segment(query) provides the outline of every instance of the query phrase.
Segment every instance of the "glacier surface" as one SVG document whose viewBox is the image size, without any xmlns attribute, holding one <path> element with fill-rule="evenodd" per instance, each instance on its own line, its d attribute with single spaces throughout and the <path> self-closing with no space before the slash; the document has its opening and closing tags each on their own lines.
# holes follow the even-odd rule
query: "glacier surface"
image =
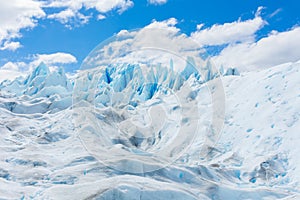
<svg viewBox="0 0 300 200">
<path fill-rule="evenodd" d="M 300 101 L 300 62 L 286 64 L 259 71 L 239 74 L 238 69 L 229 69 L 222 78 L 226 99 L 224 125 L 218 140 L 206 134 L 212 122 L 212 92 L 209 88 L 214 88 L 216 75 L 210 70 L 203 76 L 198 74 L 187 64 L 185 69 L 180 72 L 167 68 L 157 67 L 145 75 L 139 65 L 110 66 L 87 70 L 77 75 L 75 79 L 69 80 L 62 69 L 51 73 L 46 65 L 40 64 L 28 77 L 0 83 L 0 199 L 185 199 L 299 199 L 300 163 L 299 159 Z M 178 105 L 178 96 L 183 98 Z M 180 133 L 193 132 L 188 135 Z"/>
</svg>

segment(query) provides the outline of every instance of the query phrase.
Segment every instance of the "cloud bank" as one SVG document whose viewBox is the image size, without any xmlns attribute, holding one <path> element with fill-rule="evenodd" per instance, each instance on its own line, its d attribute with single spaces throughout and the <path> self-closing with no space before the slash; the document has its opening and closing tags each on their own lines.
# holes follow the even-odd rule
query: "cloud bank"
<svg viewBox="0 0 300 200">
<path fill-rule="evenodd" d="M 130 34 L 135 34 L 135 46 L 147 42 L 151 45 L 155 45 L 155 41 L 149 40 L 157 33 L 149 31 L 149 28 L 167 30 L 162 37 L 157 37 L 160 44 L 165 44 L 165 47 L 177 51 L 182 47 L 194 49 L 199 48 L 221 47 L 218 54 L 212 57 L 217 67 L 223 66 L 224 68 L 233 67 L 237 67 L 242 71 L 246 71 L 259 69 L 281 64 L 287 62 L 295 62 L 300 60 L 300 27 L 296 26 L 288 30 L 281 32 L 274 30 L 266 36 L 257 40 L 257 34 L 268 22 L 260 16 L 262 7 L 259 7 L 252 19 L 244 20 L 238 19 L 235 21 L 222 24 L 215 24 L 208 28 L 203 24 L 198 24 L 196 30 L 189 35 L 182 34 L 180 29 L 177 26 L 177 19 L 172 18 L 162 21 L 154 21 L 139 31 L 131 32 L 124 30 L 119 33 L 130 40 Z M 121 13 L 133 6 L 134 4 L 132 0 L 104 0 L 100 1 L 96 0 L 47 0 L 43 1 L 25 0 L 12 0 L 1 2 L 0 11 L 0 50 L 5 51 L 14 51 L 23 46 L 18 40 L 22 36 L 20 31 L 36 27 L 40 19 L 56 20 L 67 25 L 77 23 L 84 24 L 88 22 L 91 17 L 95 17 L 99 20 L 105 19 L 108 12 L 114 11 Z M 34 60 L 31 64 L 36 64 L 42 61 L 51 66 L 57 63 L 65 64 L 77 62 L 76 58 L 71 55 L 58 52 L 50 55 L 35 55 Z M 21 64 L 16 63 L 8 62 L 2 70 L 14 69 Z M 161 5 L 168 2 L 166 0 L 148 0 L 149 4 Z M 198 47 L 186 41 L 191 39 L 197 43 Z M 85 14 L 90 10 L 96 11 L 95 15 Z M 277 9 L 271 16 L 276 15 L 281 9 Z M 119 51 L 118 44 L 114 43 L 114 48 Z"/>
</svg>

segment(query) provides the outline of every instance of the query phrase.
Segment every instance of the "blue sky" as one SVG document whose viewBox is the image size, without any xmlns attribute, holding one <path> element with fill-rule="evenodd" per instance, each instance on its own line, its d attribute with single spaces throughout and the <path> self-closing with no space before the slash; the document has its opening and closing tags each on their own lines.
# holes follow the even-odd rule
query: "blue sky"
<svg viewBox="0 0 300 200">
<path fill-rule="evenodd" d="M 2 76 L 9 71 L 22 71 L 26 70 L 42 61 L 49 65 L 58 66 L 64 66 L 67 71 L 71 72 L 79 68 L 82 61 L 94 47 L 102 41 L 124 29 L 128 30 L 142 28 L 156 21 L 165 22 L 171 18 L 176 19 L 176 23 L 169 25 L 176 27 L 183 33 L 204 45 L 211 54 L 216 57 L 216 61 L 226 65 L 223 59 L 233 60 L 229 65 L 238 65 L 231 57 L 234 51 L 242 52 L 253 51 L 253 55 L 257 55 L 257 51 L 263 51 L 260 49 L 277 49 L 288 48 L 289 44 L 299 44 L 298 34 L 300 2 L 296 0 L 264 0 L 260 1 L 246 0 L 234 0 L 230 1 L 218 0 L 207 1 L 187 0 L 121 0 L 114 1 L 106 0 L 91 0 L 74 2 L 70 0 L 48 0 L 44 1 L 24 0 L 11 0 L 0 3 L 0 63 Z M 290 52 L 284 51 L 284 57 L 275 62 L 267 62 L 267 59 L 242 63 L 243 67 L 251 66 L 260 62 L 263 66 L 279 64 L 290 61 L 294 62 L 300 59 L 300 50 L 290 56 Z M 260 46 L 266 43 L 274 43 L 273 39 L 283 46 L 263 47 L 256 48 L 252 46 Z M 273 55 L 277 55 L 281 52 L 273 52 Z M 288 33 L 285 37 L 282 33 Z M 245 54 L 245 58 L 251 56 Z M 269 38 L 269 42 L 264 40 Z"/>
</svg>

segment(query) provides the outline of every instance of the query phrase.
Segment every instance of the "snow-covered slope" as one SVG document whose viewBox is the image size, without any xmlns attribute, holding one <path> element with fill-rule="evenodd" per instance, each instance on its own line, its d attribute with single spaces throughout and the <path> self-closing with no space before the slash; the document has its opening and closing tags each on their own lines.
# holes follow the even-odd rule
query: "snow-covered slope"
<svg viewBox="0 0 300 200">
<path fill-rule="evenodd" d="M 124 66 L 119 68 L 104 68 L 97 72 L 80 74 L 75 81 L 78 85 L 72 85 L 73 81 L 69 81 L 62 70 L 51 73 L 43 63 L 25 79 L 1 83 L 0 97 L 0 199 L 180 199 L 299 199 L 300 164 L 298 157 L 299 148 L 300 112 L 300 62 L 287 64 L 256 72 L 243 73 L 237 76 L 226 76 L 222 77 L 226 98 L 225 122 L 217 144 L 206 147 L 210 150 L 203 156 L 203 146 L 206 142 L 201 136 L 192 134 L 193 138 L 185 136 L 181 141 L 175 138 L 180 132 L 175 124 L 180 124 L 182 129 L 188 132 L 193 124 L 193 109 L 188 109 L 187 102 L 181 100 L 181 109 L 175 106 L 176 100 L 168 96 L 168 89 L 154 84 L 160 82 L 182 95 L 188 95 L 190 108 L 197 106 L 200 114 L 197 134 L 209 130 L 211 115 L 211 94 L 206 84 L 214 84 L 213 74 L 202 78 L 186 69 L 179 76 L 170 71 L 162 73 L 163 69 L 159 69 L 160 73 L 150 72 L 148 76 L 137 75 L 139 67 Z M 134 116 L 135 122 L 148 122 L 139 115 L 146 116 L 149 110 L 153 131 L 146 129 L 136 130 L 137 125 L 130 126 L 129 116 Z M 172 159 L 149 163 L 149 157 L 157 152 L 167 158 Z M 127 96 L 117 96 L 121 93 L 111 91 L 135 92 Z M 168 120 L 163 123 L 159 122 L 164 114 Z M 145 135 L 127 135 L 133 132 Z M 90 89 L 99 89 L 91 94 Z M 186 151 L 178 150 L 178 146 Z M 157 105 L 163 106 L 164 111 Z M 107 90 L 111 86 L 114 90 Z M 74 104 L 72 108 L 72 97 Z"/>
</svg>

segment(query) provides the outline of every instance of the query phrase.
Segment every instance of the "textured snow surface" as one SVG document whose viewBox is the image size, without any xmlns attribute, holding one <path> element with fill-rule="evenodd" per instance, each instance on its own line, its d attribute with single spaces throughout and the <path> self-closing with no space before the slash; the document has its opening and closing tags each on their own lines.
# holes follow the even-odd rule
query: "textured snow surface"
<svg viewBox="0 0 300 200">
<path fill-rule="evenodd" d="M 300 163 L 299 157 L 300 103 L 300 62 L 286 64 L 261 71 L 238 74 L 236 70 L 229 71 L 223 78 L 226 100 L 225 122 L 221 136 L 215 146 L 208 146 L 209 153 L 202 157 L 203 138 L 196 136 L 189 145 L 189 149 L 178 159 L 166 166 L 164 162 L 149 163 L 142 159 L 152 152 L 159 151 L 172 140 L 172 131 L 176 132 L 176 124 L 179 120 L 184 124 L 191 120 L 187 116 L 182 119 L 176 118 L 176 109 L 166 112 L 169 120 L 161 130 L 162 125 L 155 114 L 160 113 L 160 108 L 155 106 L 167 102 L 171 109 L 173 100 L 163 96 L 164 92 L 155 85 L 157 76 L 149 77 L 153 84 L 147 84 L 140 90 L 140 95 L 133 94 L 126 97 L 115 98 L 118 93 L 112 93 L 98 86 L 99 91 L 90 96 L 89 88 L 93 84 L 93 74 L 85 74 L 91 82 L 79 85 L 81 91 L 86 91 L 85 99 L 76 101 L 80 106 L 72 108 L 73 81 L 68 80 L 63 71 L 51 72 L 43 63 L 25 79 L 3 82 L 0 87 L 0 199 L 140 199 L 144 200 L 159 199 L 299 199 Z M 201 81 L 186 68 L 182 73 L 183 80 L 172 80 L 177 75 L 167 76 L 172 72 L 166 71 L 163 81 L 182 91 L 187 84 L 194 92 L 189 94 L 191 99 L 197 99 L 200 115 L 200 131 L 207 131 L 211 114 L 207 109 L 211 102 L 211 96 L 205 84 L 213 84 L 211 77 Z M 134 111 L 145 112 L 152 107 L 154 115 L 153 127 L 159 127 L 148 134 L 146 130 L 134 131 L 149 135 L 150 140 L 139 140 L 139 135 L 121 137 L 115 129 L 116 125 L 120 125 L 121 129 L 129 129 L 126 116 Z M 125 66 L 115 73 L 113 68 L 103 68 L 99 78 L 114 88 L 114 91 L 123 91 L 133 86 L 132 81 L 134 76 L 137 86 L 142 86 L 144 81 L 136 68 Z M 125 153 L 124 159 L 109 159 L 109 151 Z M 90 108 L 91 98 L 95 100 L 89 115 L 83 115 L 83 108 Z M 109 109 L 109 106 L 125 105 L 121 108 Z M 136 121 L 142 122 L 146 119 L 139 119 L 136 115 Z M 131 155 L 138 155 L 140 159 L 134 159 Z M 117 103 L 110 99 L 119 99 Z M 118 166 L 122 166 L 123 171 L 119 170 Z M 160 78 L 164 73 L 160 70 Z M 154 135 L 161 131 L 159 136 Z M 93 138 L 97 134 L 97 140 Z"/>
</svg>

